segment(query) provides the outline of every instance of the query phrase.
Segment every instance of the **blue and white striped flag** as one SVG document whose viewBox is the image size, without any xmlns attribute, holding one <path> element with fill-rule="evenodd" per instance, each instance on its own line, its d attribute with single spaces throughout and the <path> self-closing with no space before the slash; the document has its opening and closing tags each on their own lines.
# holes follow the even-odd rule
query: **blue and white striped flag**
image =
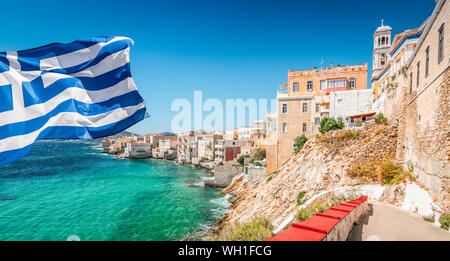
<svg viewBox="0 0 450 261">
<path fill-rule="evenodd" d="M 98 37 L 65 44 L 57 43 L 23 51 L 11 52 L 0 52 L 0 164 L 14 161 L 26 155 L 35 141 L 41 139 L 89 139 L 102 137 L 115 134 L 129 127 L 146 117 L 146 109 L 144 101 L 138 92 L 130 72 L 129 50 L 134 41 L 125 37 Z"/>
</svg>

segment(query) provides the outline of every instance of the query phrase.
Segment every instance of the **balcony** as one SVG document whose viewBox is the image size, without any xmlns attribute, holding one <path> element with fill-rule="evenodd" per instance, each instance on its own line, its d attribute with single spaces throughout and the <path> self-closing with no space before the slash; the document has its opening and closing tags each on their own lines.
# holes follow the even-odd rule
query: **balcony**
<svg viewBox="0 0 450 261">
<path fill-rule="evenodd" d="M 326 107 L 322 106 L 320 107 L 320 111 L 321 115 L 323 113 L 329 113 L 330 111 L 330 109 Z"/>
<path fill-rule="evenodd" d="M 282 91 L 278 90 L 280 91 L 277 91 L 277 98 L 281 98 L 290 96 L 288 94 L 288 90 Z"/>
</svg>

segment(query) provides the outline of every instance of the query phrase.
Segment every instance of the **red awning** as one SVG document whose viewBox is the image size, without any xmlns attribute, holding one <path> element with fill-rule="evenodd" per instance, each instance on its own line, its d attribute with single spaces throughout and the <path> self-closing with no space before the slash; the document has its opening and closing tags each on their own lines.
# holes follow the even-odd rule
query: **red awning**
<svg viewBox="0 0 450 261">
<path fill-rule="evenodd" d="M 363 117 L 372 116 L 376 114 L 377 113 L 373 112 L 371 113 L 363 114 L 350 116 L 350 118 L 359 118 Z"/>
</svg>

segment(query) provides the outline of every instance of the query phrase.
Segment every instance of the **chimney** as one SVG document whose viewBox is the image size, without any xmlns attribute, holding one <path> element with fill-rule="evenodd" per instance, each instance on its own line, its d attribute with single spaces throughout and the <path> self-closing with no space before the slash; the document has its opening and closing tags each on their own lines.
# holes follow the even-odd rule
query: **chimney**
<svg viewBox="0 0 450 261">
<path fill-rule="evenodd" d="M 333 68 L 333 63 L 331 61 L 330 66 L 330 68 Z"/>
</svg>

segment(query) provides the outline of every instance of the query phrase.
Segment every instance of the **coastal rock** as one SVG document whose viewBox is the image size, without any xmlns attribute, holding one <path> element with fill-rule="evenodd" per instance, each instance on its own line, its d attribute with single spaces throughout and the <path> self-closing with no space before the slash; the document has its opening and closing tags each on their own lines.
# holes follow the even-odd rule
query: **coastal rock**
<svg viewBox="0 0 450 261">
<path fill-rule="evenodd" d="M 277 174 L 271 174 L 272 179 L 264 178 L 254 187 L 248 185 L 243 174 L 236 176 L 228 187 L 224 189 L 222 193 L 230 194 L 231 211 L 219 223 L 219 230 L 224 229 L 237 221 L 244 222 L 256 217 L 266 217 L 270 219 L 274 227 L 278 227 L 286 218 L 295 214 L 298 208 L 297 199 L 299 192 L 306 191 L 308 197 L 330 189 L 351 185 L 358 183 L 346 174 L 348 169 L 360 164 L 388 159 L 395 160 L 395 151 L 397 140 L 397 127 L 374 124 L 371 124 L 361 130 L 359 136 L 348 138 L 339 131 L 333 131 L 321 137 L 316 137 L 308 141 L 300 152 L 292 156 L 279 170 Z M 384 196 L 384 200 L 388 202 L 400 202 L 404 194 L 404 186 L 394 186 Z"/>
</svg>

